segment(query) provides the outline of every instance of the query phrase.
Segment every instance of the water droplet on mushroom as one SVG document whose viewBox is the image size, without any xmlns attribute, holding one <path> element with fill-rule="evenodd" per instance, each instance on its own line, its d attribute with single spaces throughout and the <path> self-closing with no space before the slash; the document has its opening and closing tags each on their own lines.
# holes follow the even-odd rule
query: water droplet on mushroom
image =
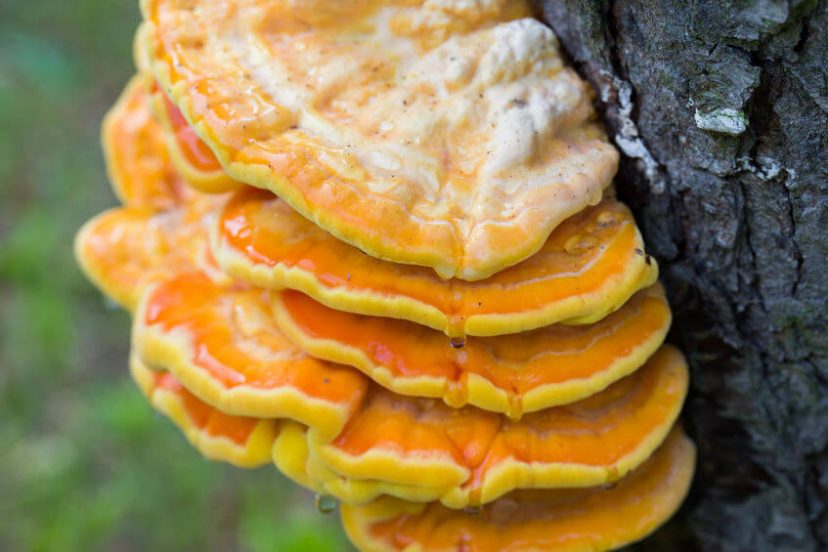
<svg viewBox="0 0 828 552">
<path fill-rule="evenodd" d="M 314 503 L 318 511 L 322 513 L 327 514 L 333 512 L 336 508 L 338 504 L 337 499 L 330 495 L 326 495 L 316 494 L 314 498 Z"/>
<path fill-rule="evenodd" d="M 461 338 L 465 339 L 465 317 L 454 313 L 461 309 L 462 297 L 458 295 L 452 298 L 451 308 L 453 313 L 449 314 L 447 322 L 446 333 L 450 338 Z"/>
</svg>

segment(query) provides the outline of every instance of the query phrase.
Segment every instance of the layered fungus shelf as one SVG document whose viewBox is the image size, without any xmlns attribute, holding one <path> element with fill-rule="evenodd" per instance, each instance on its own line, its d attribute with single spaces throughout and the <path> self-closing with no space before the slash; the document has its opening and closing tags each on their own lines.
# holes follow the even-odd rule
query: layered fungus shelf
<svg viewBox="0 0 828 552">
<path fill-rule="evenodd" d="M 121 205 L 91 219 L 76 236 L 76 257 L 92 282 L 133 315 L 131 375 L 151 404 L 173 422 L 204 457 L 248 468 L 270 463 L 301 485 L 339 502 L 344 528 L 361 550 L 605 550 L 645 537 L 672 515 L 687 492 L 694 468 L 695 449 L 676 423 L 688 388 L 688 374 L 681 352 L 664 343 L 672 315 L 630 211 L 614 197 L 611 184 L 619 156 L 599 127 L 588 86 L 562 61 L 554 35 L 519 1 L 321 1 L 304 3 L 256 0 L 144 0 L 144 20 L 134 40 L 137 72 L 102 123 L 108 174 Z"/>
</svg>

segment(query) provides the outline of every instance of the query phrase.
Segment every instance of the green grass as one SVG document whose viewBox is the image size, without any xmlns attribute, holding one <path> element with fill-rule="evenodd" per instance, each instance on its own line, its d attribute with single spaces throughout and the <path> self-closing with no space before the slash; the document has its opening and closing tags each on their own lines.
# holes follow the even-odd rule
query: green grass
<svg viewBox="0 0 828 552">
<path fill-rule="evenodd" d="M 168 421 L 154 414 L 129 379 L 127 371 L 128 317 L 108 304 L 81 276 L 72 257 L 72 236 L 85 219 L 116 203 L 105 177 L 98 136 L 100 120 L 132 72 L 131 35 L 139 19 L 137 0 L 77 0 L 70 2 L 33 0 L 0 3 L 0 550 L 185 550 L 318 551 L 348 549 L 336 517 L 316 513 L 310 497 L 269 468 L 247 471 L 202 460 Z"/>
</svg>

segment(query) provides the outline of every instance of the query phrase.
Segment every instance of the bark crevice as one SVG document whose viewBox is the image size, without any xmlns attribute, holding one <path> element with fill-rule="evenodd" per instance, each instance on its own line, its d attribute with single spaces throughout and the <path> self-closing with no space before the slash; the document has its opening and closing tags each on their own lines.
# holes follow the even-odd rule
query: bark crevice
<svg viewBox="0 0 828 552">
<path fill-rule="evenodd" d="M 828 550 L 828 229 L 828 0 L 742 0 L 738 2 L 661 0 L 538 0 L 539 11 L 556 32 L 578 71 L 592 82 L 599 93 L 599 106 L 611 135 L 624 154 L 617 179 L 618 192 L 636 214 L 651 253 L 657 257 L 676 314 L 670 339 L 686 350 L 694 378 L 684 420 L 699 445 L 700 465 L 692 496 L 676 521 L 647 545 L 658 547 L 694 546 L 712 550 Z"/>
</svg>

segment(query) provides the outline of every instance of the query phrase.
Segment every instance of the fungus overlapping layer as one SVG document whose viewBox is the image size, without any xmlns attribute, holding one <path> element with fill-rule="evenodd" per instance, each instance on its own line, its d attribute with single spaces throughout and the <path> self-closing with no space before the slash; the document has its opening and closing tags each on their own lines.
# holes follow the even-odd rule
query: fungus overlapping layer
<svg viewBox="0 0 828 552">
<path fill-rule="evenodd" d="M 176 106 L 233 179 L 273 191 L 322 228 L 378 258 L 432 267 L 443 277 L 480 280 L 537 252 L 551 231 L 566 218 L 599 201 L 616 170 L 618 155 L 596 122 L 587 85 L 562 62 L 553 32 L 533 19 L 527 3 L 502 0 L 480 3 L 347 1 L 296 3 L 255 0 L 196 1 L 144 0 L 149 67 Z"/>
<path fill-rule="evenodd" d="M 184 274 L 153 287 L 135 313 L 133 347 L 146 366 L 171 371 L 194 395 L 225 412 L 245 416 L 288 418 L 310 428 L 308 439 L 312 454 L 338 475 L 353 479 L 373 479 L 404 486 L 414 486 L 421 480 L 443 493 L 436 497 L 455 508 L 479 501 L 487 502 L 514 488 L 578 487 L 599 484 L 619 477 L 643 461 L 662 440 L 678 415 L 686 391 L 687 375 L 681 354 L 665 346 L 632 375 L 581 401 L 525 415 L 518 421 L 470 407 L 454 409 L 436 400 L 403 397 L 371 383 L 355 370 L 308 357 L 280 334 L 267 308 L 263 292 L 214 283 L 202 275 Z"/>
<path fill-rule="evenodd" d="M 492 337 L 468 337 L 463 347 L 446 346 L 446 337 L 441 333 L 411 322 L 359 315 L 333 310 L 296 291 L 285 291 L 274 294 L 275 313 L 280 329 L 305 351 L 318 358 L 356 367 L 381 385 L 400 394 L 441 398 L 453 408 L 468 404 L 518 418 L 524 413 L 572 402 L 590 395 L 639 368 L 661 344 L 669 327 L 670 312 L 661 288 L 656 285 L 639 292 L 619 310 L 589 326 L 549 326 L 529 332 Z"/>
<path fill-rule="evenodd" d="M 219 193 L 229 191 L 240 186 L 240 183 L 234 180 L 227 175 L 211 150 L 198 136 L 165 94 L 153 83 L 149 101 L 154 115 L 165 131 L 169 153 L 177 171 L 186 179 L 188 183 L 200 191 L 207 193 Z"/>
<path fill-rule="evenodd" d="M 397 399 L 385 393 L 369 394 L 366 406 L 330 445 L 320 445 L 308 434 L 308 476 L 314 488 L 352 504 L 383 493 L 415 501 L 436 500 L 451 508 L 468 508 L 486 504 L 515 489 L 572 488 L 612 483 L 645 460 L 662 441 L 679 412 L 672 400 L 683 396 L 686 377 L 682 360 L 667 349 L 644 368 L 639 380 L 634 375 L 589 399 L 527 416 L 516 422 L 467 408 L 455 412 L 440 403 Z M 279 437 L 288 445 L 291 436 L 286 433 Z M 368 486 L 354 487 L 361 481 L 369 481 Z"/>
<path fill-rule="evenodd" d="M 233 196 L 217 220 L 214 242 L 214 255 L 227 273 L 259 286 L 298 289 L 334 309 L 385 317 L 406 319 L 444 332 L 451 336 L 472 335 L 485 336 L 520 332 L 561 322 L 570 324 L 594 322 L 621 306 L 634 292 L 653 283 L 657 277 L 656 263 L 644 253 L 642 239 L 626 206 L 610 199 L 570 217 L 553 232 L 539 252 L 528 259 L 483 281 L 442 280 L 429 270 L 376 259 L 326 233 L 293 211 L 287 204 L 269 193 L 245 190 Z"/>
<path fill-rule="evenodd" d="M 456 410 L 434 400 L 401 397 L 375 385 L 355 369 L 318 360 L 305 353 L 279 330 L 279 293 L 239 283 L 219 272 L 206 250 L 205 216 L 220 199 L 190 191 L 188 199 L 169 209 L 157 211 L 126 207 L 102 215 L 81 232 L 78 242 L 84 265 L 103 289 L 133 308 L 135 295 L 144 297 L 135 310 L 133 341 L 136 357 L 143 365 L 170 372 L 186 391 L 222 413 L 252 419 L 288 419 L 310 429 L 283 436 L 283 448 L 292 434 L 307 442 L 290 446 L 308 449 L 306 472 L 314 487 L 349 501 L 366 500 L 380 494 L 393 494 L 412 500 L 438 500 L 457 508 L 490 501 L 515 488 L 585 486 L 616 479 L 646 459 L 673 423 L 686 391 L 686 371 L 679 354 L 665 348 L 634 374 L 581 401 L 527 415 L 517 421 L 469 407 Z M 572 341 L 593 344 L 602 335 L 621 340 L 619 350 L 630 350 L 621 332 L 605 330 L 614 323 L 613 317 L 592 327 L 548 328 L 544 340 L 518 335 L 478 339 L 493 348 L 499 340 L 536 340 L 535 352 L 545 350 L 542 340 L 566 348 L 565 336 L 576 336 Z M 622 319 L 648 298 L 659 292 L 649 291 L 613 316 Z M 380 345 L 394 340 L 379 331 L 372 336 Z M 329 312 L 325 318 L 335 327 L 332 315 L 359 316 Z M 120 150 L 114 142 L 110 155 L 117 158 Z M 654 349 L 664 336 L 659 334 L 649 347 Z M 467 344 L 470 354 L 478 348 L 476 341 Z M 313 306 L 311 298 L 304 297 L 305 306 Z"/>
<path fill-rule="evenodd" d="M 695 447 L 677 427 L 648 462 L 610 488 L 557 491 L 517 491 L 482 508 L 479 514 L 471 516 L 461 511 L 449 509 L 437 503 L 418 504 L 385 497 L 369 505 L 342 505 L 342 520 L 349 537 L 362 550 L 369 552 L 392 550 L 426 550 L 434 552 L 464 550 L 480 552 L 542 550 L 570 551 L 614 549 L 641 539 L 669 518 L 678 508 L 688 491 L 695 463 Z"/>
<path fill-rule="evenodd" d="M 185 182 L 173 168 L 164 145 L 166 141 L 165 133 L 152 117 L 146 106 L 146 79 L 136 75 L 129 82 L 114 106 L 105 117 L 102 126 L 102 140 L 109 178 L 116 195 L 124 205 L 154 211 L 168 209 L 179 205 L 184 199 L 187 189 Z"/>
<path fill-rule="evenodd" d="M 169 373 L 150 370 L 134 355 L 130 359 L 130 371 L 136 383 L 155 409 L 171 419 L 182 431 L 190 442 L 202 455 L 213 460 L 228 462 L 240 467 L 256 467 L 266 464 L 271 461 L 273 443 L 278 432 L 278 422 L 274 420 L 228 415 L 202 401 L 190 392 Z"/>
<path fill-rule="evenodd" d="M 634 370 L 660 345 L 669 324 L 669 312 L 658 288 L 640 292 L 626 307 L 591 326 L 550 326 L 533 332 L 486 338 L 470 338 L 462 349 L 449 348 L 443 335 L 416 324 L 355 315 L 331 310 L 294 291 L 259 295 L 272 298 L 278 326 L 310 354 L 335 362 L 355 366 L 385 387 L 407 395 L 444 398 L 453 407 L 469 403 L 515 417 L 553 405 L 571 402 L 597 391 Z M 180 182 L 171 168 L 154 165 L 151 170 L 128 175 L 143 184 L 130 187 L 137 200 L 127 199 L 128 207 L 113 210 L 93 219 L 79 235 L 79 257 L 94 281 L 127 308 L 132 309 L 147 285 L 189 270 L 206 270 L 217 280 L 227 279 L 218 271 L 206 248 L 207 220 L 213 218 L 223 199 L 165 184 Z M 140 167 L 136 155 L 148 156 L 152 150 L 134 148 L 135 138 L 157 131 L 157 124 L 146 116 L 146 106 L 133 100 L 125 110 L 120 102 L 108 119 L 111 125 L 125 130 L 106 143 L 112 171 L 124 172 L 122 167 Z M 155 159 L 169 162 L 161 150 Z M 162 206 L 153 211 L 140 205 Z M 292 247 L 302 249 L 295 238 Z M 134 84 L 127 89 L 133 95 Z"/>
<path fill-rule="evenodd" d="M 693 471 L 694 448 L 675 423 L 687 390 L 687 369 L 681 353 L 663 343 L 671 316 L 656 271 L 628 209 L 605 193 L 618 157 L 593 119 L 589 89 L 561 61 L 552 32 L 529 18 L 525 2 L 508 0 L 283 1 L 279 0 L 143 0 L 144 22 L 135 38 L 138 71 L 104 121 L 102 130 L 108 173 L 122 205 L 89 221 L 76 237 L 76 255 L 93 283 L 134 315 L 130 371 L 151 405 L 171 419 L 204 456 L 246 468 L 271 462 L 299 484 L 342 501 L 342 519 L 353 542 L 363 550 L 603 550 L 641 539 L 673 513 L 686 492 Z"/>
<path fill-rule="evenodd" d="M 75 242 L 76 257 L 88 277 L 107 295 L 128 310 L 133 311 L 149 283 L 162 281 L 183 271 L 199 269 L 213 272 L 217 278 L 221 278 L 207 246 L 205 214 L 209 212 L 211 202 L 207 197 L 191 200 L 184 206 L 158 212 L 132 207 L 115 208 L 100 214 L 87 222 L 79 232 Z"/>
<path fill-rule="evenodd" d="M 459 544 L 473 550 L 601 550 L 614 548 L 639 540 L 672 515 L 686 494 L 692 475 L 695 453 L 694 447 L 679 428 L 675 428 L 655 453 L 642 465 L 613 484 L 584 489 L 513 491 L 482 507 L 473 515 L 435 503 L 427 504 L 428 489 L 413 502 L 391 497 L 371 498 L 382 494 L 383 484 L 370 480 L 343 481 L 341 494 L 360 498 L 355 503 L 342 505 L 343 523 L 352 541 L 363 550 L 402 550 L 414 546 L 427 550 L 456 550 Z M 308 474 L 304 428 L 290 423 L 275 427 L 271 421 L 229 416 L 198 400 L 168 373 L 151 371 L 133 358 L 132 369 L 134 377 L 156 408 L 174 421 L 198 450 L 207 457 L 245 466 L 253 466 L 265 462 L 275 438 L 277 444 L 271 451 L 286 472 L 304 485 L 319 491 Z M 410 489 L 409 495 L 416 495 L 417 489 Z"/>
<path fill-rule="evenodd" d="M 379 260 L 340 241 L 302 217 L 272 194 L 246 189 L 235 195 L 217 218 L 213 251 L 226 273 L 259 286 L 298 289 L 335 309 L 377 316 L 406 319 L 435 328 L 453 336 L 516 333 L 556 323 L 579 324 L 597 321 L 621 306 L 634 292 L 653 283 L 657 277 L 657 264 L 644 253 L 642 239 L 627 208 L 610 198 L 568 219 L 553 232 L 539 252 L 523 262 L 480 282 L 440 279 L 431 270 Z M 171 157 L 157 139 L 143 146 L 140 157 L 129 159 L 131 144 L 121 135 L 122 156 L 134 164 L 151 157 L 151 148 L 158 150 L 156 161 Z M 140 104 L 139 93 L 130 89 L 132 118 L 148 116 Z M 147 174 L 148 181 L 162 187 L 170 185 L 157 175 Z M 127 117 L 116 116 L 124 110 L 116 106 L 109 118 L 111 125 Z M 156 135 L 158 124 L 146 122 L 144 133 Z M 160 92 L 155 91 L 148 102 L 158 104 Z M 176 174 L 168 161 L 165 172 Z M 127 169 L 122 162 L 110 164 Z M 113 156 L 119 153 L 112 145 Z"/>
</svg>

